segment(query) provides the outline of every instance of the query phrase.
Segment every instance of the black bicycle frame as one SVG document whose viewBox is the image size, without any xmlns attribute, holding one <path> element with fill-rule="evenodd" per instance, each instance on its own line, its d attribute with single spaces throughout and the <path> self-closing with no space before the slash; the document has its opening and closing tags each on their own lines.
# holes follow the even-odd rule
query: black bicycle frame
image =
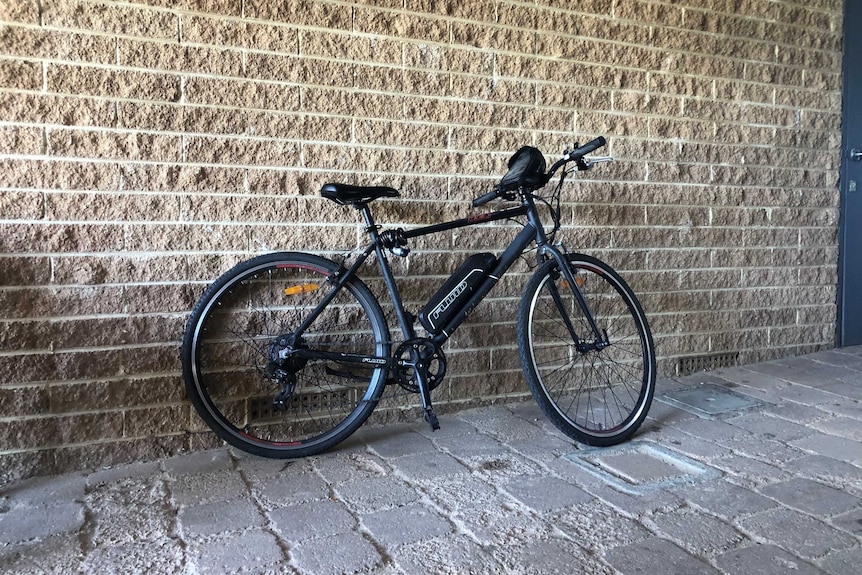
<svg viewBox="0 0 862 575">
<path fill-rule="evenodd" d="M 586 316 L 596 342 L 602 341 L 602 336 L 576 283 L 562 252 L 548 243 L 532 197 L 524 194 L 524 201 L 520 207 L 482 214 L 402 232 L 403 239 L 414 238 L 459 228 L 518 217 L 527 216 L 528 222 L 499 257 L 495 267 L 473 293 L 458 312 L 430 339 L 439 345 L 443 345 L 534 240 L 542 256 L 549 255 L 556 260 Z M 293 334 L 297 338 L 309 327 L 372 253 L 376 253 L 378 264 L 405 341 L 415 338 L 414 319 L 404 308 L 398 287 L 388 261 L 378 228 L 373 219 L 367 204 L 359 204 L 355 207 L 362 213 L 371 242 L 348 269 L 341 268 L 338 274 L 330 278 L 334 286 Z M 394 365 L 392 358 L 387 358 L 302 349 L 282 352 L 297 353 L 310 359 L 320 359 L 373 366 Z M 581 341 L 570 322 L 566 324 L 577 346 Z M 552 295 L 558 306 L 562 306 L 559 293 L 552 288 Z"/>
</svg>

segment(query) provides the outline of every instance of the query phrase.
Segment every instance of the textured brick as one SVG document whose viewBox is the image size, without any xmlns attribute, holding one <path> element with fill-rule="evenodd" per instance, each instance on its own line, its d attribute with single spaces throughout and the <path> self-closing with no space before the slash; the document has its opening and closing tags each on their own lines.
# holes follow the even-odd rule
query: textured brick
<svg viewBox="0 0 862 575">
<path fill-rule="evenodd" d="M 5 88 L 35 90 L 41 89 L 42 85 L 42 65 L 36 62 L 13 60 L 0 60 L 0 88 Z"/>
<path fill-rule="evenodd" d="M 4 47 L 4 54 L 26 57 L 37 57 L 51 59 L 59 59 L 104 64 L 117 64 L 117 42 L 113 37 L 91 35 L 90 34 L 28 28 L 9 27 L 0 29 L 0 42 Z"/>
<path fill-rule="evenodd" d="M 177 16 L 171 13 L 128 6 L 104 4 L 94 4 L 88 0 L 46 1 L 43 13 L 43 21 L 47 25 L 63 28 L 84 29 L 109 33 L 150 38 L 177 39 Z"/>
</svg>

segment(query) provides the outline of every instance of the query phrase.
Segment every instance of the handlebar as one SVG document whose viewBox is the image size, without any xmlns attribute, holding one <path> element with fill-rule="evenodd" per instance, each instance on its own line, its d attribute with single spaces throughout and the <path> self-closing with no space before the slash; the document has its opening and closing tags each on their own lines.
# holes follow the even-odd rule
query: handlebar
<svg viewBox="0 0 862 575">
<path fill-rule="evenodd" d="M 606 141 L 604 137 L 600 136 L 575 150 L 571 151 L 567 154 L 569 160 L 578 159 L 595 150 L 606 145 Z"/>
<path fill-rule="evenodd" d="M 499 189 L 495 186 L 494 190 L 474 199 L 472 203 L 472 207 L 479 207 L 497 198 L 499 194 Z"/>
</svg>

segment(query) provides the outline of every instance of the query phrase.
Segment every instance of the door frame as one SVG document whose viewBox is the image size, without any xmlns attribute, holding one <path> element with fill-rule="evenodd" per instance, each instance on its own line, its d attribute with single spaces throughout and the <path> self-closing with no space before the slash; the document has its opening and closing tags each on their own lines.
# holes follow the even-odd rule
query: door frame
<svg viewBox="0 0 862 575">
<path fill-rule="evenodd" d="M 845 0 L 843 10 L 842 78 L 842 135 L 840 151 L 839 186 L 839 199 L 838 262 L 837 307 L 836 336 L 836 347 L 846 346 L 845 337 L 846 320 L 845 315 L 845 294 L 844 283 L 847 263 L 846 237 L 848 233 L 847 216 L 848 172 L 849 154 L 848 150 L 850 145 L 847 117 L 850 99 L 847 95 L 848 59 L 848 33 L 851 26 L 849 22 L 850 10 L 848 6 L 852 1 Z M 862 24 L 862 9 L 853 14 L 861 21 L 856 24 Z"/>
</svg>

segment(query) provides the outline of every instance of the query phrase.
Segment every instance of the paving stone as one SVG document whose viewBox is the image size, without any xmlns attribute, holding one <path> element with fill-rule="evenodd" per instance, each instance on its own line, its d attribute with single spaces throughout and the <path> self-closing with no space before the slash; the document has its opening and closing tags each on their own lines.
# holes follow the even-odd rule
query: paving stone
<svg viewBox="0 0 862 575">
<path fill-rule="evenodd" d="M 730 520 L 746 515 L 762 512 L 777 507 L 777 503 L 763 496 L 746 489 L 723 480 L 703 483 L 696 486 L 683 488 L 679 493 L 687 501 L 708 512 L 723 518 Z"/>
<path fill-rule="evenodd" d="M 832 518 L 832 524 L 859 537 L 862 537 L 862 509 L 857 508 Z"/>
<path fill-rule="evenodd" d="M 741 481 L 745 481 L 755 485 L 760 485 L 790 479 L 790 475 L 787 471 L 778 465 L 771 465 L 766 462 L 743 455 L 733 455 L 712 460 L 710 464 L 728 473 Z"/>
<path fill-rule="evenodd" d="M 436 512 L 427 507 L 417 504 L 412 504 L 369 514 L 361 514 L 361 522 L 370 532 L 375 539 L 387 547 L 398 545 L 444 535 L 453 531 L 450 523 Z"/>
<path fill-rule="evenodd" d="M 491 481 L 496 482 L 505 478 L 514 477 L 520 477 L 528 475 L 539 475 L 545 472 L 543 468 L 532 460 L 514 451 L 509 450 L 497 453 L 478 456 L 465 457 L 464 462 L 473 470 Z"/>
<path fill-rule="evenodd" d="M 155 541 L 140 540 L 117 546 L 98 546 L 91 550 L 82 564 L 82 573 L 94 573 L 141 574 L 145 573 L 160 574 L 180 574 L 185 572 L 185 549 L 179 540 L 163 537 Z"/>
<path fill-rule="evenodd" d="M 83 570 L 82 565 L 83 556 L 80 541 L 77 533 L 65 533 L 60 535 L 37 539 L 27 543 L 0 545 L 0 573 L 15 575 L 31 574 L 36 575 L 66 575 L 70 573 L 97 573 L 90 570 Z M 103 573 L 121 573 L 113 568 L 101 572 Z"/>
<path fill-rule="evenodd" d="M 287 563 L 284 555 L 275 538 L 267 532 L 253 530 L 237 534 L 231 538 L 206 541 L 194 546 L 195 561 L 198 572 L 203 573 L 221 574 L 240 571 L 244 573 L 270 573 L 276 570 L 277 565 Z"/>
<path fill-rule="evenodd" d="M 590 557 L 572 541 L 548 534 L 533 534 L 525 541 L 517 545 L 497 546 L 492 552 L 495 560 L 503 564 L 507 572 L 528 575 L 566 575 L 588 572 L 598 574 L 612 575 L 613 571 L 608 567 L 603 566 Z"/>
<path fill-rule="evenodd" d="M 87 480 L 85 475 L 76 473 L 57 476 L 41 477 L 32 478 L 2 489 L 0 492 L 10 507 L 29 507 L 54 504 L 58 501 L 68 501 L 79 500 L 83 498 L 87 487 Z"/>
<path fill-rule="evenodd" d="M 613 549 L 606 554 L 605 559 L 618 571 L 625 575 L 656 573 L 667 575 L 719 574 L 719 572 L 707 564 L 697 559 L 669 541 L 656 538 L 652 538 L 644 541 Z"/>
<path fill-rule="evenodd" d="M 609 549 L 643 541 L 653 536 L 640 521 L 626 517 L 618 513 L 610 506 L 596 499 L 588 503 L 553 513 L 547 517 L 548 523 L 559 529 L 574 539 L 581 546 L 597 556 Z"/>
<path fill-rule="evenodd" d="M 391 461 L 392 465 L 406 476 L 414 480 L 425 481 L 431 481 L 459 474 L 469 473 L 469 469 L 450 455 L 440 452 L 432 452 L 405 456 Z"/>
<path fill-rule="evenodd" d="M 206 451 L 189 453 L 165 459 L 163 464 L 166 471 L 171 475 L 176 477 L 183 474 L 198 474 L 217 471 L 231 470 L 235 466 L 228 449 L 218 449 Z"/>
<path fill-rule="evenodd" d="M 211 473 L 195 474 L 186 474 L 178 476 L 170 485 L 172 497 L 178 505 L 195 505 L 218 501 L 226 501 L 248 496 L 249 491 L 248 487 L 238 472 L 231 470 L 220 470 Z"/>
<path fill-rule="evenodd" d="M 840 461 L 847 462 L 862 468 L 862 443 L 848 439 L 825 434 L 816 434 L 808 437 L 790 442 L 791 445 L 798 448 L 814 454 L 824 455 Z"/>
<path fill-rule="evenodd" d="M 477 501 L 471 506 L 466 506 L 448 514 L 448 518 L 456 527 L 456 531 L 467 533 L 483 545 L 489 545 L 505 537 L 505 533 L 510 530 L 523 531 L 540 522 L 540 519 L 522 509 L 508 496 L 504 494 L 497 494 Z"/>
<path fill-rule="evenodd" d="M 795 478 L 788 481 L 761 487 L 760 493 L 777 500 L 785 505 L 813 515 L 828 516 L 835 515 L 857 507 L 862 503 L 859 499 L 842 491 L 808 479 Z"/>
<path fill-rule="evenodd" d="M 821 557 L 831 550 L 839 550 L 848 548 L 858 543 L 854 537 L 832 527 L 823 522 L 796 511 L 784 508 L 778 508 L 747 518 L 739 520 L 738 524 L 745 533 L 752 534 L 755 538 L 786 549 L 790 549 L 799 556 L 808 559 Z"/>
<path fill-rule="evenodd" d="M 716 370 L 716 373 L 720 375 L 723 379 L 739 384 L 741 386 L 762 391 L 774 391 L 790 384 L 789 382 L 764 372 L 755 370 L 755 366 L 751 365 L 744 368 L 741 367 L 724 370 Z"/>
<path fill-rule="evenodd" d="M 771 406 L 764 407 L 762 414 L 795 423 L 809 425 L 815 422 L 830 418 L 832 415 L 819 408 L 807 406 L 790 402 L 781 402 L 780 404 Z"/>
<path fill-rule="evenodd" d="M 231 531 L 237 531 L 252 527 L 265 525 L 265 520 L 255 505 L 250 499 L 242 499 L 226 502 L 212 503 L 189 507 L 180 510 L 179 521 L 185 533 L 194 536 L 202 536 Z"/>
<path fill-rule="evenodd" d="M 731 455 L 732 452 L 730 448 L 718 444 L 713 441 L 709 441 L 701 439 L 671 428 L 666 428 L 650 440 L 671 450 L 701 461 L 707 461 L 719 457 Z"/>
<path fill-rule="evenodd" d="M 390 472 L 390 465 L 376 455 L 368 452 L 352 452 L 345 454 L 324 454 L 315 458 L 313 468 L 328 482 L 332 484 L 338 484 L 366 479 L 386 477 Z"/>
<path fill-rule="evenodd" d="M 551 477 L 514 478 L 503 485 L 503 489 L 520 502 L 538 512 L 543 513 L 588 502 L 593 498 L 584 491 L 559 479 Z"/>
<path fill-rule="evenodd" d="M 372 543 L 357 532 L 347 532 L 323 538 L 304 541 L 291 548 L 290 553 L 303 573 L 310 573 L 316 575 L 338 575 L 346 573 L 365 573 L 383 563 L 383 559 Z"/>
<path fill-rule="evenodd" d="M 91 518 L 89 544 L 97 547 L 104 546 L 118 546 L 136 542 L 141 544 L 162 539 L 166 533 L 170 533 L 175 521 L 176 515 L 175 507 L 168 501 L 166 489 L 160 481 L 155 485 L 127 480 L 111 484 L 112 488 L 88 493 L 86 500 Z"/>
<path fill-rule="evenodd" d="M 45 538 L 66 533 L 74 533 L 84 525 L 84 506 L 79 503 L 68 503 L 61 500 L 52 505 L 32 507 L 28 506 L 22 506 L 11 509 L 0 514 L 0 544 L 6 544 L 26 541 L 38 538 Z"/>
<path fill-rule="evenodd" d="M 846 398 L 852 399 L 857 401 L 862 400 L 862 386 L 860 386 L 858 380 L 859 376 L 856 373 L 856 381 L 845 382 L 845 381 L 823 385 L 818 388 L 824 391 Z"/>
<path fill-rule="evenodd" d="M 805 405 L 813 406 L 824 405 L 835 401 L 835 395 L 814 388 L 801 385 L 792 384 L 790 386 L 777 390 L 776 394 L 783 399 Z M 796 376 L 797 380 L 802 378 Z"/>
<path fill-rule="evenodd" d="M 858 573 L 860 564 L 862 566 L 862 546 L 858 546 L 853 548 L 829 553 L 824 557 L 815 562 L 823 570 L 831 575 L 845 575 Z"/>
<path fill-rule="evenodd" d="M 258 484 L 253 484 L 253 488 L 260 498 L 265 507 L 274 507 L 290 505 L 328 498 L 330 494 L 330 487 L 325 480 L 315 473 L 303 473 L 294 474 L 290 473 L 260 481 Z"/>
<path fill-rule="evenodd" d="M 391 551 L 392 556 L 404 572 L 409 574 L 430 573 L 468 573 L 472 575 L 496 575 L 501 573 L 503 568 L 496 560 L 490 550 L 486 550 L 465 534 L 451 534 L 440 537 L 406 544 L 395 548 Z"/>
<path fill-rule="evenodd" d="M 820 455 L 808 455 L 802 458 L 784 464 L 785 470 L 803 477 L 822 480 L 828 483 L 843 483 L 847 484 L 860 483 L 862 472 L 857 466 Z"/>
<path fill-rule="evenodd" d="M 786 575 L 790 573 L 797 575 L 823 575 L 823 571 L 779 548 L 772 545 L 757 545 L 746 548 L 730 551 L 716 558 L 714 563 L 727 575 Z"/>
<path fill-rule="evenodd" d="M 139 462 L 101 469 L 86 476 L 86 482 L 88 486 L 94 487 L 106 484 L 130 479 L 145 480 L 159 473 L 159 462 L 154 461 L 152 462 Z"/>
<path fill-rule="evenodd" d="M 857 442 L 862 442 L 862 426 L 858 420 L 847 417 L 834 417 L 828 419 L 815 422 L 811 424 L 811 427 L 824 433 L 853 440 Z"/>
<path fill-rule="evenodd" d="M 386 477 L 361 479 L 341 484 L 336 488 L 336 496 L 345 501 L 351 509 L 358 513 L 369 513 L 414 502 L 419 498 L 419 493 L 401 479 L 390 476 Z"/>
<path fill-rule="evenodd" d="M 386 459 L 435 451 L 435 447 L 428 438 L 416 432 L 412 428 L 405 426 L 393 426 L 375 430 L 367 435 L 363 435 L 362 439 L 373 452 Z"/>
<path fill-rule="evenodd" d="M 644 494 L 634 495 L 620 491 L 603 482 L 597 481 L 583 486 L 586 491 L 603 502 L 611 506 L 627 516 L 636 517 L 657 512 L 661 510 L 669 510 L 677 508 L 681 505 L 682 501 L 675 493 L 663 490 L 649 492 Z"/>
<path fill-rule="evenodd" d="M 279 533 L 286 539 L 292 541 L 301 541 L 307 539 L 326 536 L 351 531 L 356 525 L 356 520 L 342 503 L 328 500 L 321 500 L 293 506 L 279 508 L 271 511 L 269 515 Z"/>
<path fill-rule="evenodd" d="M 751 436 L 746 437 L 727 442 L 722 442 L 722 444 L 733 450 L 737 455 L 781 468 L 788 462 L 804 457 L 807 453 L 782 442 Z"/>
<path fill-rule="evenodd" d="M 527 438 L 545 434 L 544 429 L 535 423 L 516 416 L 507 410 L 493 407 L 471 411 L 469 422 L 477 427 L 480 431 L 490 434 L 506 444 L 516 444 L 520 441 Z"/>
<path fill-rule="evenodd" d="M 770 440 L 787 441 L 804 437 L 812 434 L 813 430 L 805 426 L 789 422 L 781 419 L 766 417 L 761 413 L 749 413 L 744 415 L 730 419 L 724 420 L 728 423 L 746 430 L 752 433 L 756 437 Z"/>
<path fill-rule="evenodd" d="M 703 419 L 691 419 L 682 421 L 673 425 L 673 429 L 681 431 L 707 441 L 714 441 L 727 442 L 751 434 L 747 431 L 733 426 L 722 421 Z"/>
<path fill-rule="evenodd" d="M 477 475 L 459 475 L 452 478 L 445 478 L 440 481 L 423 485 L 423 491 L 439 506 L 450 511 L 455 511 L 472 508 L 497 498 L 499 494 L 496 485 L 483 476 Z"/>
<path fill-rule="evenodd" d="M 725 552 L 742 544 L 747 539 L 730 525 L 712 516 L 688 508 L 684 508 L 666 513 L 661 513 L 649 518 L 649 522 L 657 528 L 659 532 L 678 545 L 696 556 L 709 556 Z"/>
<path fill-rule="evenodd" d="M 441 437 L 434 440 L 434 444 L 439 448 L 450 453 L 456 453 L 459 458 L 484 455 L 491 453 L 498 453 L 506 448 L 496 439 L 486 434 L 477 433 L 473 434 L 453 435 L 446 437 Z"/>
</svg>

